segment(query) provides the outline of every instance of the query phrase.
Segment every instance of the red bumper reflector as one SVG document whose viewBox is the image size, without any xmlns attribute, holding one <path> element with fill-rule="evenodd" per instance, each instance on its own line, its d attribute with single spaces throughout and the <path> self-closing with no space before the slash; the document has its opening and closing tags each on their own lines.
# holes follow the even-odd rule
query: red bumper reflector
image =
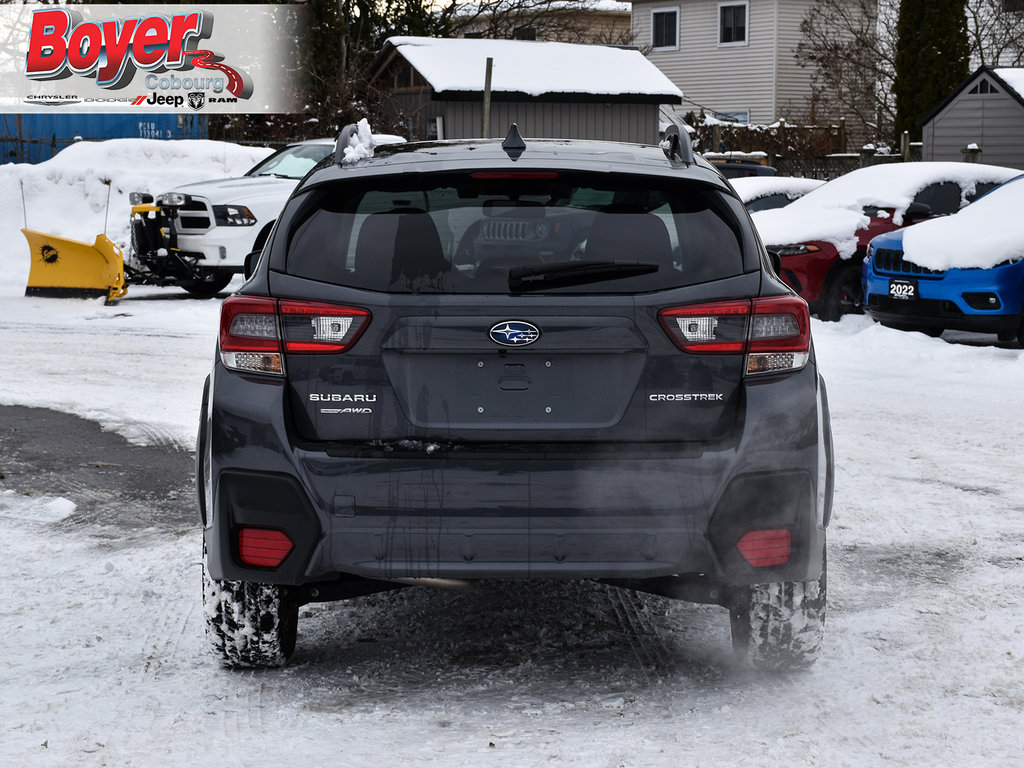
<svg viewBox="0 0 1024 768">
<path fill-rule="evenodd" d="M 746 560 L 754 567 L 767 567 L 784 565 L 789 562 L 791 555 L 791 532 L 787 529 L 766 530 L 752 531 L 744 535 L 737 544 L 737 548 Z"/>
<path fill-rule="evenodd" d="M 276 567 L 280 565 L 293 548 L 293 541 L 284 533 L 277 530 L 253 528 L 242 528 L 238 534 L 238 544 L 240 561 L 245 565 L 259 567 Z"/>
</svg>

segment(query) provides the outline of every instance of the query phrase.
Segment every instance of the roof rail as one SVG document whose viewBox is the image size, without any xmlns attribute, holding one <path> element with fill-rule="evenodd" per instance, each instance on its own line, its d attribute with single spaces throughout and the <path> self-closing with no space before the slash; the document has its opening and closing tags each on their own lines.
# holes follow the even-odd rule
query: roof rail
<svg viewBox="0 0 1024 768">
<path fill-rule="evenodd" d="M 670 161 L 683 163 L 689 165 L 695 162 L 692 144 L 688 132 L 674 123 L 665 130 L 663 139 L 659 145 L 663 150 L 666 156 Z"/>
<path fill-rule="evenodd" d="M 359 127 L 355 124 L 348 124 L 342 128 L 336 140 L 336 145 L 334 157 L 334 163 L 340 166 L 343 162 L 345 154 L 345 148 L 348 147 L 350 139 L 353 135 L 357 135 Z"/>
</svg>

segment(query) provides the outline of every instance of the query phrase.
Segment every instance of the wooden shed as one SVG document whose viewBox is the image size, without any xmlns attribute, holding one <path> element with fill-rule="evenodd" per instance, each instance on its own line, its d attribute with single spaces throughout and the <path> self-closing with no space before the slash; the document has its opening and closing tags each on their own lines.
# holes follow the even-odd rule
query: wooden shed
<svg viewBox="0 0 1024 768">
<path fill-rule="evenodd" d="M 490 118 L 487 137 L 505 137 L 510 123 L 516 122 L 524 136 L 593 139 L 654 144 L 659 138 L 659 104 L 681 104 L 683 93 L 637 50 L 609 46 L 511 40 L 390 37 L 371 65 L 371 79 L 383 90 L 390 92 L 394 112 L 403 116 L 411 140 L 473 138 L 481 137 L 487 59 L 492 60 Z"/>
<path fill-rule="evenodd" d="M 992 68 L 984 66 L 977 70 L 926 118 L 923 125 L 923 160 L 962 160 L 968 147 L 975 146 L 981 150 L 978 159 L 984 163 L 1024 169 L 1024 68 Z"/>
</svg>

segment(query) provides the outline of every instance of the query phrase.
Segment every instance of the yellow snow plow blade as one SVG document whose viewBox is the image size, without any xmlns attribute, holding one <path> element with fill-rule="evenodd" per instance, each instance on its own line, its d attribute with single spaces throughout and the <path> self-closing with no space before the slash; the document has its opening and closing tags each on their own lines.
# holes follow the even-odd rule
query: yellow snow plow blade
<svg viewBox="0 0 1024 768">
<path fill-rule="evenodd" d="M 124 275 L 123 253 L 105 234 L 97 235 L 94 245 L 26 229 L 21 229 L 30 246 L 31 262 L 26 295 L 58 297 L 96 297 L 105 296 L 108 302 L 125 295 L 127 291 Z"/>
</svg>

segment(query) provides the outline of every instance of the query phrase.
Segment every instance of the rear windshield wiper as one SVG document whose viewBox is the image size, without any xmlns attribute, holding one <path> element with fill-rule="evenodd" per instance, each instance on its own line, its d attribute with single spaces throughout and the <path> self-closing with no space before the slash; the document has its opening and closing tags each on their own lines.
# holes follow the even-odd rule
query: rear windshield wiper
<svg viewBox="0 0 1024 768">
<path fill-rule="evenodd" d="M 508 288 L 513 291 L 527 291 L 566 287 L 653 273 L 658 271 L 659 265 L 651 263 L 616 261 L 571 261 L 515 267 L 508 271 Z"/>
</svg>

